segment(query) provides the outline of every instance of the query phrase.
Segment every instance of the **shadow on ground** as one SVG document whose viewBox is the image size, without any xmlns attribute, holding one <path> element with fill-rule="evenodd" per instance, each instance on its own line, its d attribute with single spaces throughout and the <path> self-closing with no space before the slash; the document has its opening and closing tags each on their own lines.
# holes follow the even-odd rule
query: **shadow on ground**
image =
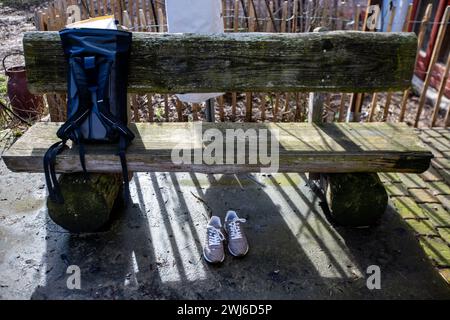
<svg viewBox="0 0 450 320">
<path fill-rule="evenodd" d="M 77 298 L 220 299 L 236 298 L 258 299 L 371 298 L 450 298 L 448 288 L 427 261 L 414 238 L 390 207 L 380 225 L 371 229 L 350 230 L 331 226 L 323 215 L 318 198 L 307 188 L 304 175 L 288 174 L 243 176 L 149 173 L 135 175 L 132 191 L 134 204 L 114 221 L 109 231 L 87 235 L 70 235 L 50 222 L 46 224 L 47 236 L 43 258 L 45 281 L 31 292 L 32 299 Z M 227 209 L 233 209 L 247 219 L 247 233 L 252 248 L 245 259 L 232 258 L 229 254 L 222 266 L 210 266 L 203 261 L 201 254 L 205 225 L 211 212 L 224 218 Z M 376 264 L 380 266 L 382 274 L 382 290 L 368 290 L 366 284 L 366 267 Z M 68 290 L 66 268 L 74 264 L 81 268 L 82 290 Z"/>
</svg>

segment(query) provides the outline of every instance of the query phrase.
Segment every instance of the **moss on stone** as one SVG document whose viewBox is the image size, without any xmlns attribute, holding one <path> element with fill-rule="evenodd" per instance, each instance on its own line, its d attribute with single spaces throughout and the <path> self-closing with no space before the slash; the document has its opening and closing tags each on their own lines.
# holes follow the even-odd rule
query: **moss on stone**
<svg viewBox="0 0 450 320">
<path fill-rule="evenodd" d="M 91 174 L 87 181 L 82 173 L 62 174 L 60 181 L 61 190 L 64 200 L 64 204 L 57 204 L 50 200 L 47 201 L 48 211 L 49 215 L 55 223 L 72 232 L 90 232 L 95 231 L 102 227 L 109 219 L 110 213 L 120 188 L 121 184 L 121 179 L 119 174 Z"/>
<path fill-rule="evenodd" d="M 355 173 L 351 174 L 343 173 L 337 174 L 327 174 L 327 200 L 331 216 L 338 224 L 352 227 L 369 226 L 375 224 L 385 211 L 388 203 L 388 196 L 377 174 L 367 173 Z"/>
</svg>

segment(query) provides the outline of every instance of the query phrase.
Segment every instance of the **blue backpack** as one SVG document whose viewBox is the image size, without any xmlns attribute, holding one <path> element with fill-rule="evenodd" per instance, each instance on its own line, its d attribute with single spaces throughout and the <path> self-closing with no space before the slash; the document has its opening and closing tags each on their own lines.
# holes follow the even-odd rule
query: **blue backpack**
<svg viewBox="0 0 450 320">
<path fill-rule="evenodd" d="M 55 202 L 60 203 L 64 202 L 55 172 L 55 163 L 56 157 L 66 146 L 67 140 L 72 140 L 78 147 L 81 166 L 87 178 L 85 159 L 85 149 L 84 144 L 93 143 L 118 143 L 118 153 L 121 163 L 123 179 L 123 187 L 125 202 L 129 197 L 129 184 L 125 150 L 134 138 L 134 134 L 127 128 L 127 87 L 128 65 L 132 36 L 131 32 L 105 29 L 65 29 L 59 32 L 68 68 L 68 87 L 67 120 L 56 133 L 61 140 L 50 147 L 44 157 L 44 168 L 46 181 L 50 199 Z"/>
</svg>

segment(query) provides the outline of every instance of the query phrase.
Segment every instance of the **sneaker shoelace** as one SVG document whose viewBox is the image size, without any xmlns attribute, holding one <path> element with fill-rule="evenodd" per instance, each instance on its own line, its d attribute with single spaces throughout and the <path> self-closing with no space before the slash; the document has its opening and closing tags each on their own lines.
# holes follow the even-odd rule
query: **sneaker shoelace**
<svg viewBox="0 0 450 320">
<path fill-rule="evenodd" d="M 221 231 L 215 227 L 210 225 L 208 227 L 207 225 L 208 235 L 208 242 L 209 246 L 217 245 L 221 245 L 220 244 L 225 238 Z"/>
<path fill-rule="evenodd" d="M 237 218 L 228 223 L 229 228 L 228 232 L 229 230 L 230 237 L 232 240 L 241 239 L 242 237 L 242 231 L 239 223 L 245 223 L 246 221 L 246 219 L 241 218 Z"/>
</svg>

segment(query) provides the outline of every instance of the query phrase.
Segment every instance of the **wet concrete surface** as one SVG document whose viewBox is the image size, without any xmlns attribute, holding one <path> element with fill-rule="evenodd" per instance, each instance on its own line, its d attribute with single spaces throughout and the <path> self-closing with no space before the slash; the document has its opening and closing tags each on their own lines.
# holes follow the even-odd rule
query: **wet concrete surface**
<svg viewBox="0 0 450 320">
<path fill-rule="evenodd" d="M 331 225 L 324 215 L 319 198 L 306 185 L 305 176 L 301 174 L 251 175 L 209 175 L 190 173 L 136 173 L 131 186 L 132 204 L 127 210 L 117 209 L 110 226 L 103 232 L 79 235 L 69 233 L 52 222 L 47 216 L 45 203 L 46 191 L 42 174 L 22 174 L 12 173 L 0 162 L 0 299 L 233 299 L 407 299 L 411 298 L 428 299 L 450 298 L 450 290 L 424 255 L 412 233 L 390 206 L 379 226 L 369 229 L 348 229 Z M 201 257 L 205 226 L 211 212 L 223 219 L 228 209 L 233 209 L 247 219 L 246 231 L 251 247 L 248 256 L 240 259 L 227 255 L 225 262 L 219 266 L 209 266 Z M 381 267 L 381 290 L 369 290 L 366 285 L 367 269 L 371 264 Z M 81 271 L 81 289 L 68 290 L 66 282 L 69 276 L 66 272 L 69 265 L 78 265 Z"/>
</svg>

